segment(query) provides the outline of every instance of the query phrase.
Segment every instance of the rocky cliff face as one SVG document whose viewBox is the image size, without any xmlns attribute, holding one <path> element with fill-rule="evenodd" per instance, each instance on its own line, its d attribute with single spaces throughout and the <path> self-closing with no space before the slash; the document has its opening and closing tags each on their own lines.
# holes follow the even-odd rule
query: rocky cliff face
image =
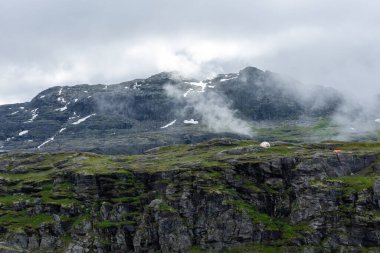
<svg viewBox="0 0 380 253">
<path fill-rule="evenodd" d="M 174 73 L 161 73 L 145 79 L 140 79 L 113 85 L 85 85 L 54 87 L 41 92 L 31 101 L 26 103 L 0 106 L 0 150 L 18 150 L 25 149 L 39 151 L 88 151 L 111 154 L 139 153 L 153 147 L 172 144 L 195 143 L 217 137 L 227 137 L 242 138 L 237 134 L 233 134 L 234 127 L 226 130 L 219 127 L 217 133 L 209 128 L 217 123 L 207 119 L 206 111 L 215 104 L 211 98 L 218 101 L 218 108 L 211 113 L 222 112 L 223 107 L 228 108 L 235 117 L 249 122 L 261 120 L 293 120 L 303 116 L 314 117 L 330 115 L 342 101 L 340 95 L 331 89 L 317 87 L 312 98 L 307 98 L 299 93 L 295 86 L 299 85 L 297 81 L 284 78 L 272 73 L 249 67 L 237 73 L 219 75 L 212 79 L 200 81 L 181 77 Z M 167 87 L 171 87 L 175 92 L 169 93 Z M 227 120 L 220 120 L 219 125 Z M 204 105 L 199 101 L 208 102 Z"/>
<path fill-rule="evenodd" d="M 0 156 L 0 252 L 206 252 L 223 250 L 234 252 L 316 252 L 360 252 L 364 250 L 377 253 L 380 246 L 380 181 L 379 144 L 360 143 L 354 144 L 330 143 L 316 145 L 275 143 L 271 149 L 258 148 L 257 143 L 227 139 L 213 140 L 196 145 L 183 145 L 152 149 L 144 155 L 130 156 L 108 156 L 85 153 L 30 154 L 26 153 L 7 154 Z M 333 149 L 342 149 L 343 153 L 334 153 Z"/>
</svg>

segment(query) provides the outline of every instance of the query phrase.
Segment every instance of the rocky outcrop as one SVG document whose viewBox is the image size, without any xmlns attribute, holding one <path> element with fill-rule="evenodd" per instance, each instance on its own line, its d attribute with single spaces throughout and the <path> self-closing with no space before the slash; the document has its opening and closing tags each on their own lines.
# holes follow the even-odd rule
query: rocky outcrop
<svg viewBox="0 0 380 253">
<path fill-rule="evenodd" d="M 0 155 L 1 166 L 0 175 L 0 252 L 9 252 L 187 252 L 191 250 L 220 251 L 242 246 L 248 253 L 276 247 L 283 252 L 358 252 L 380 247 L 380 196 L 378 171 L 380 146 L 367 149 L 353 151 L 336 154 L 327 149 L 312 148 L 306 145 L 275 144 L 271 149 L 252 148 L 259 144 L 225 140 L 204 143 L 194 146 L 178 146 L 156 149 L 139 156 L 102 156 L 89 153 L 33 154 Z M 21 165 L 25 169 L 15 172 Z"/>
</svg>

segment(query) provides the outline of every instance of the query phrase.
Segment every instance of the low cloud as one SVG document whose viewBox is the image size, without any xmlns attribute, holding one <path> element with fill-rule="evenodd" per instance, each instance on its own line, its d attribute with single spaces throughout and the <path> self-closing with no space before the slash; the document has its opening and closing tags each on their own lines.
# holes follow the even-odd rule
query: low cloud
<svg viewBox="0 0 380 253">
<path fill-rule="evenodd" d="M 212 91 L 208 91 L 206 92 L 194 92 L 187 96 L 185 100 L 187 104 L 187 107 L 191 107 L 196 115 L 200 115 L 202 124 L 206 126 L 208 130 L 217 133 L 227 132 L 252 137 L 254 134 L 252 130 L 252 126 L 248 122 L 241 119 L 236 116 L 237 111 L 231 109 L 231 104 L 228 99 L 217 93 Z M 165 90 L 168 96 L 180 101 L 184 101 L 183 91 L 172 85 L 166 85 Z M 183 111 L 179 113 L 184 113 Z"/>
</svg>

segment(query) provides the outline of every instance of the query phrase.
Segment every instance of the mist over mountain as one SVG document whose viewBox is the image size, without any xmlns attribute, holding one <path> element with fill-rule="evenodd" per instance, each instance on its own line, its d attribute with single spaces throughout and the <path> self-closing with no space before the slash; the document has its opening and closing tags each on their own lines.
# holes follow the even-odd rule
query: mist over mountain
<svg viewBox="0 0 380 253">
<path fill-rule="evenodd" d="M 30 102 L 0 106 L 0 118 L 3 123 L 0 127 L 0 147 L 4 150 L 27 149 L 38 151 L 71 150 L 93 151 L 104 153 L 140 153 L 147 149 L 158 146 L 183 143 L 194 143 L 216 137 L 231 137 L 261 140 L 267 137 L 256 131 L 261 124 L 278 126 L 288 123 L 312 125 L 322 118 L 337 118 L 337 114 L 345 108 L 346 98 L 332 87 L 316 86 L 307 92 L 302 89 L 302 83 L 290 78 L 268 71 L 263 71 L 253 67 L 248 67 L 236 73 L 220 74 L 211 79 L 201 81 L 182 76 L 174 72 L 163 72 L 144 79 L 136 79 L 118 84 L 108 85 L 101 84 L 93 85 L 82 84 L 73 86 L 53 87 L 43 91 L 33 98 Z M 352 113 L 352 109 L 346 110 L 344 118 Z M 373 119 L 367 119 L 374 123 Z"/>
<path fill-rule="evenodd" d="M 380 55 L 380 1 L 329 0 L 271 0 L 261 1 L 239 0 L 145 0 L 141 1 L 47 0 L 2 0 L 0 7 L 0 253 L 125 253 L 274 253 L 380 253 L 380 87 L 379 83 Z"/>
</svg>

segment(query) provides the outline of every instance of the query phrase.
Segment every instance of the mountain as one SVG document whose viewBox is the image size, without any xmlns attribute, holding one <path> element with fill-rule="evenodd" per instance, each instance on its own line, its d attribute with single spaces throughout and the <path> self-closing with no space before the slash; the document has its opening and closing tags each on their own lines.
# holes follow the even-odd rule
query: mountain
<svg viewBox="0 0 380 253">
<path fill-rule="evenodd" d="M 266 149 L 251 141 L 239 141 L 228 139 L 219 139 L 192 145 L 180 145 L 153 149 L 143 155 L 128 156 L 124 155 L 115 156 L 73 152 L 65 153 L 12 153 L 0 155 L 0 252 L 141 252 L 178 252 L 303 252 L 379 252 L 380 235 L 380 144 L 373 143 L 276 144 Z"/>
<path fill-rule="evenodd" d="M 139 153 L 154 147 L 173 144 L 188 143 L 195 143 L 217 137 L 232 137 L 240 139 L 255 138 L 251 133 L 253 122 L 295 120 L 306 117 L 317 119 L 318 117 L 331 115 L 342 101 L 340 94 L 331 88 L 319 86 L 306 93 L 302 92 L 302 84 L 295 80 L 267 71 L 262 71 L 253 67 L 248 67 L 237 73 L 218 75 L 214 78 L 201 81 L 182 77 L 177 73 L 161 73 L 145 79 L 139 79 L 112 85 L 89 85 L 85 84 L 73 86 L 53 87 L 41 92 L 29 102 L 0 106 L 0 150 L 69 151 L 89 151 L 108 154 Z"/>
<path fill-rule="evenodd" d="M 322 136 L 329 138 L 341 132 L 329 119 L 338 112 L 345 101 L 333 88 L 305 86 L 294 79 L 248 66 L 238 73 L 224 74 L 202 81 L 183 77 L 176 73 L 161 73 L 150 77 L 112 85 L 81 85 L 49 88 L 26 103 L 0 106 L 0 228 L 0 252 L 69 252 L 73 253 L 94 252 L 287 252 L 378 252 L 380 241 L 380 146 L 378 142 L 320 142 Z M 260 140 L 271 141 L 269 149 L 261 147 Z M 358 116 L 351 110 L 345 110 L 349 116 Z M 360 112 L 360 107 L 353 107 L 355 112 Z M 316 138 L 319 142 L 304 142 Z"/>
</svg>

